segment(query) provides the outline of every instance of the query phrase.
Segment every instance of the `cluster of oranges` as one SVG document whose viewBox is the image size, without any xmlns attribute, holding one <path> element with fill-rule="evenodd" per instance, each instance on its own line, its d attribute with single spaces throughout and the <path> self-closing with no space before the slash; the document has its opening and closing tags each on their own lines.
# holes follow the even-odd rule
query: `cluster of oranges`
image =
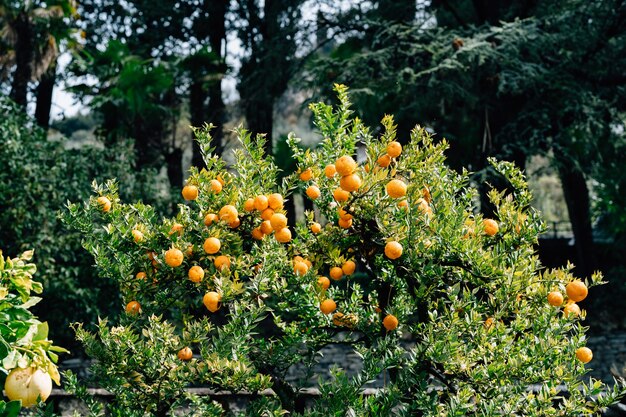
<svg viewBox="0 0 626 417">
<path fill-rule="evenodd" d="M 244 210 L 249 213 L 256 212 L 260 213 L 261 222 L 259 226 L 255 227 L 251 232 L 252 236 L 255 240 L 262 240 L 265 236 L 273 233 L 276 240 L 281 243 L 286 243 L 291 241 L 292 235 L 290 230 L 287 225 L 288 221 L 283 209 L 284 201 L 282 195 L 277 193 L 267 195 L 259 195 L 254 198 L 247 199 L 244 203 Z"/>
</svg>

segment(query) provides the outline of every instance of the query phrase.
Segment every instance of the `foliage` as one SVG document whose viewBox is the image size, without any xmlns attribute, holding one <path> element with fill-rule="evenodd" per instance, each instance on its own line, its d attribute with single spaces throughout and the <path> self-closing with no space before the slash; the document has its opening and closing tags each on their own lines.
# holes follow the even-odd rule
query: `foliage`
<svg viewBox="0 0 626 417">
<path fill-rule="evenodd" d="M 246 415 L 443 415 L 593 415 L 625 393 L 622 385 L 610 389 L 595 379 L 583 383 L 586 367 L 575 358 L 577 349 L 585 345 L 584 313 L 565 315 L 562 310 L 575 308 L 573 295 L 567 304 L 551 306 L 545 297 L 553 290 L 564 294 L 573 277 L 569 268 L 542 271 L 533 246 L 544 227 L 537 212 L 529 208 L 531 197 L 522 174 L 512 163 L 491 161 L 493 168 L 506 180 L 506 188 L 489 192 L 498 219 L 485 221 L 474 206 L 476 192 L 468 186 L 468 172 L 459 174 L 445 166 L 446 141 L 435 142 L 425 129 L 415 127 L 408 142 L 386 168 L 376 163 L 397 137 L 392 116 L 383 118 L 381 135 L 375 138 L 358 118 L 352 118 L 346 87 L 338 85 L 339 107 L 318 103 L 311 106 L 322 140 L 316 149 L 301 149 L 294 134 L 288 140 L 299 171 L 277 183 L 277 165 L 264 155 L 265 137 L 236 129 L 240 144 L 232 170 L 227 170 L 223 161 L 210 153 L 210 128 L 195 130 L 205 154 L 206 170 L 192 169 L 187 184 L 199 189 L 173 218 L 160 218 L 149 205 L 121 201 L 115 181 L 94 185 L 94 196 L 83 204 L 69 204 L 63 219 L 82 234 L 102 276 L 118 284 L 127 308 L 119 323 L 101 321 L 96 332 L 77 327 L 77 334 L 99 363 L 93 369 L 95 382 L 118 394 L 112 405 L 119 414 L 164 416 L 185 400 L 184 387 L 199 383 L 215 389 L 257 392 L 271 387 L 275 395 L 251 401 Z M 284 197 L 316 184 L 322 194 L 314 200 L 317 213 L 309 212 L 305 223 L 286 227 L 296 236 L 289 243 L 280 217 L 270 217 L 273 230 L 264 230 L 261 216 L 269 218 L 264 197 L 278 192 Z M 349 345 L 363 361 L 358 374 L 347 374 L 340 361 L 316 382 L 322 394 L 309 409 L 298 406 L 301 390 L 326 345 Z M 333 190 L 346 186 L 346 179 L 323 174 L 330 163 L 346 176 L 353 170 L 363 183 L 345 202 L 334 201 Z M 362 389 L 381 376 L 386 383 L 378 395 L 363 396 Z M 286 380 L 287 372 L 296 365 L 305 368 L 303 381 Z M 334 267 L 341 271 L 327 290 L 317 282 L 319 275 L 335 274 Z M 354 155 L 358 147 L 365 151 L 365 159 L 352 167 L 344 156 Z M 178 350 L 189 346 L 195 354 L 191 360 L 177 359 Z M 406 196 L 391 198 L 400 180 L 406 184 Z M 191 268 L 200 266 L 205 278 L 192 280 Z M 331 300 L 337 304 L 336 314 L 324 314 Z M 592 287 L 603 282 L 598 274 L 585 284 Z M 357 263 L 360 273 L 353 275 L 349 261 Z M 392 328 L 389 314 L 398 319 L 398 329 Z M 274 216 L 282 211 L 273 196 Z M 321 229 L 311 228 L 315 220 L 326 224 Z M 387 251 L 390 242 L 396 242 L 396 252 Z M 205 415 L 222 415 L 216 408 Z"/>
</svg>

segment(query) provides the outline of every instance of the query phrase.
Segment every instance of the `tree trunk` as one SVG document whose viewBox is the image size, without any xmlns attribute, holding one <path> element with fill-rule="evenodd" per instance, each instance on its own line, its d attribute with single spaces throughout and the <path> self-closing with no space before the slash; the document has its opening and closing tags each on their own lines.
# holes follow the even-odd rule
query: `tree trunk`
<svg viewBox="0 0 626 417">
<path fill-rule="evenodd" d="M 194 81 L 190 88 L 190 95 L 189 99 L 190 107 L 190 121 L 192 126 L 197 127 L 201 127 L 205 121 L 204 119 L 205 109 L 206 92 L 203 88 L 202 81 Z M 198 142 L 194 139 L 194 135 L 192 132 L 192 165 L 200 169 L 205 167 Z"/>
<path fill-rule="evenodd" d="M 183 185 L 182 153 L 182 149 L 178 148 L 174 148 L 173 150 L 166 155 L 167 173 L 170 184 L 173 190 L 181 189 Z"/>
<path fill-rule="evenodd" d="M 267 155 L 273 155 L 273 143 L 272 139 L 273 133 L 273 113 L 274 97 L 260 97 L 250 98 L 247 104 L 245 113 L 248 129 L 254 134 L 261 133 L 265 133 L 267 138 L 265 146 L 265 151 Z"/>
<path fill-rule="evenodd" d="M 25 107 L 27 103 L 28 84 L 31 79 L 32 75 L 33 45 L 33 35 L 32 30 L 28 16 L 26 12 L 21 12 L 16 20 L 14 24 L 14 28 L 17 38 L 15 50 L 16 58 L 16 68 L 14 73 L 10 97 L 17 103 Z"/>
<path fill-rule="evenodd" d="M 42 76 L 37 87 L 36 96 L 37 101 L 36 104 L 35 117 L 37 124 L 47 131 L 49 127 L 50 114 L 52 101 L 53 91 L 56 79 L 56 61 L 53 61 L 47 70 Z"/>
</svg>

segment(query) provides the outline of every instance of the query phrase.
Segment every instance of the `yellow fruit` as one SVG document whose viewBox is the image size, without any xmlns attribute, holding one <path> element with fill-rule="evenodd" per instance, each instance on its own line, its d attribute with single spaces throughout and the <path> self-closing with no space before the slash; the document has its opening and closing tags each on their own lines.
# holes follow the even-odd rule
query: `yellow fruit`
<svg viewBox="0 0 626 417">
<path fill-rule="evenodd" d="M 402 255 L 403 249 L 402 245 L 399 243 L 395 241 L 391 241 L 386 244 L 384 251 L 385 255 L 390 259 L 394 260 L 398 258 Z"/>
<path fill-rule="evenodd" d="M 317 234 L 321 232 L 322 228 L 320 224 L 316 222 L 315 222 L 311 224 L 310 229 L 312 233 Z"/>
<path fill-rule="evenodd" d="M 306 193 L 309 198 L 313 200 L 315 200 L 320 197 L 321 193 L 319 188 L 317 186 L 313 185 L 311 186 L 310 186 L 306 189 Z"/>
<path fill-rule="evenodd" d="M 109 212 L 111 208 L 111 202 L 107 197 L 101 196 L 97 198 L 97 202 L 103 212 Z"/>
<path fill-rule="evenodd" d="M 224 255 L 220 255 L 215 258 L 214 263 L 215 267 L 220 271 L 224 269 L 224 268 L 228 269 L 231 265 L 231 261 L 228 257 Z"/>
<path fill-rule="evenodd" d="M 393 315 L 389 314 L 383 319 L 383 325 L 387 331 L 391 331 L 395 330 L 398 326 L 399 323 L 397 318 Z"/>
<path fill-rule="evenodd" d="M 272 216 L 269 220 L 272 228 L 276 231 L 282 229 L 286 227 L 288 221 L 285 215 L 280 213 L 276 213 L 272 215 Z"/>
<path fill-rule="evenodd" d="M 136 279 L 146 279 L 147 276 L 145 272 L 141 271 L 136 274 Z"/>
<path fill-rule="evenodd" d="M 144 237 L 143 233 L 141 231 L 134 229 L 136 230 L 132 230 L 132 234 L 133 238 L 136 243 L 141 243 L 139 242 L 143 241 Z"/>
<path fill-rule="evenodd" d="M 265 236 L 261 229 L 257 227 L 258 228 L 254 228 L 251 233 L 252 237 L 256 240 L 262 240 L 264 237 Z"/>
<path fill-rule="evenodd" d="M 319 276 L 317 280 L 318 285 L 324 290 L 327 290 L 330 286 L 330 281 L 327 277 L 323 276 Z"/>
<path fill-rule="evenodd" d="M 390 157 L 395 158 L 396 158 L 400 155 L 402 151 L 402 147 L 400 143 L 396 141 L 391 141 L 387 146 L 387 153 Z"/>
<path fill-rule="evenodd" d="M 333 178 L 337 172 L 334 164 L 330 164 L 326 166 L 324 170 L 325 176 L 328 178 Z"/>
<path fill-rule="evenodd" d="M 207 292 L 203 297 L 203 303 L 207 309 L 211 312 L 216 312 L 220 307 L 221 296 L 216 292 L 212 291 L 211 292 Z"/>
<path fill-rule="evenodd" d="M 355 272 L 356 268 L 356 265 L 354 261 L 350 260 L 348 260 L 343 264 L 341 268 L 343 272 L 343 274 L 347 275 L 351 275 Z"/>
<path fill-rule="evenodd" d="M 268 198 L 264 195 L 260 195 L 255 198 L 254 202 L 254 206 L 256 210 L 261 212 L 267 208 L 268 208 L 269 204 Z"/>
<path fill-rule="evenodd" d="M 273 231 L 273 229 L 271 225 L 271 221 L 266 221 L 268 220 L 264 221 L 263 221 L 259 227 L 260 231 L 265 235 L 271 234 Z"/>
<path fill-rule="evenodd" d="M 587 347 L 581 347 L 577 349 L 575 353 L 577 358 L 583 363 L 587 363 L 591 361 L 593 357 L 593 354 L 591 350 Z"/>
<path fill-rule="evenodd" d="M 569 317 L 571 315 L 575 316 L 579 316 L 581 314 L 581 310 L 579 306 L 574 302 L 569 302 L 571 303 L 567 303 L 563 310 L 563 313 L 565 317 Z"/>
<path fill-rule="evenodd" d="M 271 219 L 275 212 L 274 211 L 274 210 L 268 207 L 269 208 L 267 208 L 261 212 L 261 218 L 264 220 L 271 220 Z"/>
<path fill-rule="evenodd" d="M 255 209 L 254 204 L 255 199 L 249 198 L 244 203 L 244 210 L 247 212 L 251 212 Z"/>
<path fill-rule="evenodd" d="M 344 191 L 352 192 L 356 191 L 361 187 L 362 183 L 361 178 L 356 174 L 352 174 L 344 176 L 340 179 L 340 186 Z"/>
<path fill-rule="evenodd" d="M 232 205 L 226 205 L 221 208 L 219 212 L 219 219 L 229 224 L 233 222 L 237 219 L 238 219 L 238 212 L 236 208 Z"/>
<path fill-rule="evenodd" d="M 275 231 L 275 237 L 278 242 L 282 243 L 286 243 L 290 241 L 292 237 L 290 230 L 286 227 L 282 228 L 282 229 Z"/>
<path fill-rule="evenodd" d="M 489 236 L 493 236 L 497 234 L 499 229 L 498 223 L 494 220 L 492 219 L 484 219 L 483 222 L 484 229 L 484 233 Z"/>
<path fill-rule="evenodd" d="M 391 163 L 391 158 L 388 154 L 384 154 L 377 159 L 377 164 L 381 167 L 385 168 L 389 166 Z"/>
<path fill-rule="evenodd" d="M 320 310 L 321 310 L 323 314 L 329 314 L 336 310 L 337 307 L 335 302 L 331 299 L 326 299 L 320 303 Z"/>
<path fill-rule="evenodd" d="M 295 261 L 294 264 L 294 273 L 297 275 L 301 276 L 305 275 L 308 271 L 308 266 L 303 262 L 299 261 Z"/>
<path fill-rule="evenodd" d="M 188 201 L 195 200 L 197 199 L 198 195 L 198 188 L 194 185 L 187 185 L 183 187 L 182 191 L 182 195 L 184 199 Z"/>
<path fill-rule="evenodd" d="M 223 186 L 221 182 L 216 179 L 210 181 L 210 187 L 213 192 L 216 193 L 216 194 L 221 192 L 223 188 Z"/>
<path fill-rule="evenodd" d="M 586 285 L 582 281 L 578 280 L 575 280 L 567 284 L 566 288 L 566 292 L 569 300 L 576 302 L 580 302 L 586 298 L 588 294 L 588 290 Z"/>
<path fill-rule="evenodd" d="M 203 246 L 204 251 L 208 254 L 213 254 L 217 253 L 220 249 L 221 248 L 221 244 L 220 240 L 214 237 L 209 237 L 204 241 Z"/>
<path fill-rule="evenodd" d="M 182 234 L 183 226 L 183 225 L 179 223 L 175 223 L 171 228 L 169 232 L 169 235 L 171 235 L 175 233 Z"/>
<path fill-rule="evenodd" d="M 52 381 L 50 375 L 46 372 L 31 366 L 27 368 L 14 368 L 9 374 L 6 379 L 4 388 L 8 399 L 12 401 L 21 400 L 21 406 L 27 408 L 36 405 L 39 396 L 43 402 L 49 397 L 52 389 Z"/>
<path fill-rule="evenodd" d="M 191 267 L 189 271 L 188 272 L 188 276 L 189 280 L 195 283 L 198 283 L 202 281 L 204 276 L 204 271 L 201 267 L 196 265 L 196 266 Z"/>
<path fill-rule="evenodd" d="M 303 181 L 308 181 L 312 179 L 313 175 L 312 170 L 309 168 L 307 168 L 299 174 L 300 179 Z"/>
<path fill-rule="evenodd" d="M 218 220 L 218 216 L 216 214 L 212 213 L 207 213 L 204 218 L 204 222 L 205 226 L 209 226 Z"/>
<path fill-rule="evenodd" d="M 556 291 L 553 291 L 548 294 L 547 299 L 549 304 L 553 306 L 561 306 L 564 300 L 563 296 L 560 292 Z"/>
<path fill-rule="evenodd" d="M 344 155 L 336 160 L 335 165 L 336 172 L 343 176 L 351 175 L 357 168 L 357 164 L 352 157 L 348 155 Z"/>
<path fill-rule="evenodd" d="M 392 179 L 386 186 L 386 191 L 388 195 L 392 198 L 400 198 L 405 196 L 407 191 L 407 186 L 403 181 L 396 179 Z"/>
<path fill-rule="evenodd" d="M 352 226 L 353 220 L 351 219 L 343 219 L 341 218 L 338 220 L 338 224 L 340 228 L 346 229 L 350 228 Z"/>
<path fill-rule="evenodd" d="M 273 193 L 268 196 L 268 204 L 271 209 L 276 210 L 274 211 L 279 210 L 283 208 L 284 201 L 282 195 L 278 193 Z"/>
<path fill-rule="evenodd" d="M 178 351 L 177 355 L 178 359 L 184 361 L 188 361 L 192 359 L 193 355 L 193 353 L 189 347 L 185 347 Z"/>
<path fill-rule="evenodd" d="M 139 302 L 135 301 L 131 301 L 126 305 L 125 310 L 125 312 L 130 315 L 136 315 L 142 312 Z"/>
<path fill-rule="evenodd" d="M 338 202 L 344 202 L 348 200 L 350 196 L 349 192 L 342 189 L 342 188 L 338 188 L 333 191 L 333 195 L 334 199 Z"/>
<path fill-rule="evenodd" d="M 330 277 L 334 280 L 340 280 L 343 276 L 343 271 L 341 267 L 340 267 L 334 266 L 336 267 L 331 267 L 329 273 Z"/>
<path fill-rule="evenodd" d="M 184 257 L 182 251 L 176 248 L 171 248 L 165 252 L 165 262 L 168 266 L 173 267 L 177 267 L 181 265 L 183 261 Z"/>
</svg>

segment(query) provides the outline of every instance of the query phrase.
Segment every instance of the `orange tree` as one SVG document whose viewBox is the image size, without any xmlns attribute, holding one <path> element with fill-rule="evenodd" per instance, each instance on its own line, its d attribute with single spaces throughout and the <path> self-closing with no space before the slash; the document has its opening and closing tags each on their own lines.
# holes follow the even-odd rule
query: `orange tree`
<svg viewBox="0 0 626 417">
<path fill-rule="evenodd" d="M 446 141 L 435 142 L 424 128 L 415 128 L 407 145 L 397 143 L 392 117 L 383 118 L 381 135 L 376 139 L 357 118 L 352 118 L 346 87 L 337 86 L 338 108 L 320 103 L 311 106 L 322 139 L 317 149 L 301 150 L 292 134 L 288 140 L 300 169 L 277 185 L 275 162 L 263 155 L 265 137 L 237 129 L 241 144 L 230 167 L 210 152 L 210 126 L 195 131 L 205 155 L 206 169 L 192 170 L 182 194 L 189 203 L 180 206 L 176 218 L 161 219 L 149 206 L 119 201 L 115 182 L 95 186 L 95 196 L 83 205 L 70 204 L 65 220 L 85 234 L 84 246 L 92 252 L 102 277 L 117 281 L 124 299 L 126 315 L 114 326 L 102 320 L 95 331 L 76 326 L 77 335 L 97 362 L 93 370 L 97 381 L 116 395 L 110 408 L 124 415 L 166 415 L 183 403 L 206 415 L 223 415 L 221 406 L 184 389 L 194 383 L 221 390 L 258 392 L 272 388 L 249 403 L 244 415 L 406 415 L 542 415 L 577 416 L 596 413 L 623 395 L 622 385 L 609 389 L 599 381 L 582 382 L 591 353 L 585 346 L 584 312 L 575 304 L 587 296 L 587 288 L 602 283 L 598 274 L 586 283 L 574 278 L 567 269 L 543 270 L 532 247 L 544 227 L 537 213 L 530 208 L 531 197 L 521 172 L 510 163 L 490 161 L 509 186 L 489 193 L 497 218 L 484 219 L 475 208 L 477 192 L 469 186 L 467 172 L 457 173 L 445 166 Z M 289 369 L 299 365 L 311 373 L 323 348 L 334 343 L 351 346 L 363 362 L 359 372 L 349 375 L 341 369 L 344 357 L 336 357 L 337 366 L 316 383 L 321 395 L 305 408 L 300 400 L 302 386 L 285 378 Z M 301 224 L 288 224 L 282 204 L 297 187 L 316 203 Z M 374 395 L 364 396 L 362 388 L 379 377 L 384 387 Z M 81 393 L 70 375 L 71 389 Z"/>
</svg>

